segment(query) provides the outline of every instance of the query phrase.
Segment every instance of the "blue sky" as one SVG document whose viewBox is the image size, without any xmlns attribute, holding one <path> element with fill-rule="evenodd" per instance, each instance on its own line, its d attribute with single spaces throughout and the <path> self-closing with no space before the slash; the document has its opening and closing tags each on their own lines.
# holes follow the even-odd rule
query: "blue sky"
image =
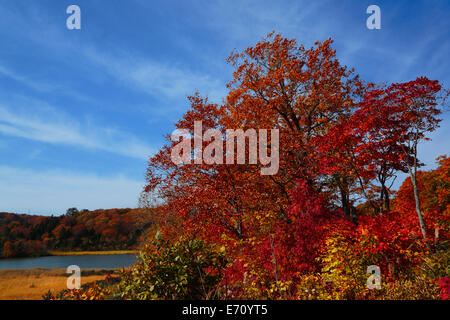
<svg viewBox="0 0 450 320">
<path fill-rule="evenodd" d="M 172 132 L 174 123 L 188 107 L 186 96 L 197 90 L 219 104 L 226 94 L 225 85 L 231 78 L 232 68 L 224 61 L 233 49 L 245 49 L 273 30 L 310 47 L 317 40 L 334 39 L 338 57 L 342 63 L 354 68 L 367 81 L 397 82 L 410 80 L 420 75 L 439 80 L 445 87 L 449 88 L 450 18 L 450 3 L 446 1 L 227 1 L 64 0 L 1 0 L 0 5 L 0 211 L 47 214 L 61 214 L 69 207 L 88 208 L 135 207 L 143 183 L 147 158 L 162 146 L 165 134 Z M 433 168 L 436 156 L 449 152 L 449 115 L 445 113 L 441 128 L 432 135 L 433 141 L 421 146 L 419 151 L 428 168 Z M 67 30 L 66 25 L 66 7 L 76 3 L 81 9 L 81 30 Z M 381 30 L 366 29 L 366 7 L 376 3 L 381 9 Z"/>
</svg>

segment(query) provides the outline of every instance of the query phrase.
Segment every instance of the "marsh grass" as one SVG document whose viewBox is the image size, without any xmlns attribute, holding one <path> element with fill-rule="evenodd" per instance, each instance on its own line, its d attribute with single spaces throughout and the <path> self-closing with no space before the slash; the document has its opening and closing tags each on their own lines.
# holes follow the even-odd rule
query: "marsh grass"
<svg viewBox="0 0 450 320">
<path fill-rule="evenodd" d="M 51 269 L 36 268 L 32 269 L 0 270 L 0 300 L 42 300 L 42 296 L 49 291 L 55 294 L 67 288 L 66 284 L 68 276 L 65 269 Z M 81 285 L 100 280 L 104 280 L 107 274 L 115 272 L 114 270 L 94 269 L 82 270 Z"/>
</svg>

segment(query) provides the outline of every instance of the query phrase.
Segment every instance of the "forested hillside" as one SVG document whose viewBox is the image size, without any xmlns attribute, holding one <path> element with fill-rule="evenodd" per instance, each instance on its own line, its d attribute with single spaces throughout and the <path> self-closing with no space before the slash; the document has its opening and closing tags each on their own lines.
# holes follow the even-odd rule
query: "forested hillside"
<svg viewBox="0 0 450 320">
<path fill-rule="evenodd" d="M 42 216 L 0 212 L 0 254 L 1 258 L 45 255 L 48 250 L 69 250 L 73 251 L 84 250 L 88 251 L 97 250 L 114 250 L 136 248 L 139 238 L 150 224 L 148 217 L 141 209 L 103 209 L 91 211 L 86 210 L 78 211 L 75 207 L 67 210 L 66 214 L 58 216 Z"/>
</svg>

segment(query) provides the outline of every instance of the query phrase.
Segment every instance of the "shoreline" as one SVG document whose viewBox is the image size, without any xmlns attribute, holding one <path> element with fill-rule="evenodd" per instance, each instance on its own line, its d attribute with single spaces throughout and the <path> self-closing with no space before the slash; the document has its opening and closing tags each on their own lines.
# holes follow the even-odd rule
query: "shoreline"
<svg viewBox="0 0 450 320">
<path fill-rule="evenodd" d="M 49 250 L 46 254 L 34 256 L 27 256 L 5 257 L 0 257 L 0 261 L 4 260 L 17 259 L 22 259 L 37 258 L 55 256 L 69 256 L 92 255 L 110 255 L 133 254 L 137 254 L 141 251 L 137 250 L 115 250 L 93 251 L 55 251 Z"/>
<path fill-rule="evenodd" d="M 33 268 L 29 268 L 7 269 L 0 269 L 0 276 L 6 274 L 16 274 L 27 273 L 31 274 L 44 273 L 48 273 L 65 275 L 69 276 L 65 268 L 59 268 L 57 267 L 53 268 L 35 267 Z M 105 274 L 117 271 L 123 268 L 121 267 L 117 268 L 88 268 L 81 270 L 82 275 L 85 273 L 93 274 L 91 273 L 101 274 Z"/>
<path fill-rule="evenodd" d="M 103 251 L 47 251 L 48 255 L 46 256 L 68 256 L 87 255 L 110 255 L 131 254 L 138 254 L 139 250 L 107 250 Z"/>
</svg>

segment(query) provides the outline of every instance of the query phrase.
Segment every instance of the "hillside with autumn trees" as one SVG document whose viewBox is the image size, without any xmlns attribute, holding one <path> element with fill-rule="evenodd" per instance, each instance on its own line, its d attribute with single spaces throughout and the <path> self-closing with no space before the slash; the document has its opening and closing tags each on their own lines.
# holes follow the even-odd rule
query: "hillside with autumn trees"
<svg viewBox="0 0 450 320">
<path fill-rule="evenodd" d="M 137 248 L 142 237 L 152 224 L 142 209 L 103 209 L 91 211 L 87 210 L 79 211 L 75 208 L 69 208 L 65 215 L 55 216 L 41 216 L 0 212 L 0 258 L 38 256 L 47 255 L 50 250 L 63 251 L 93 251 L 114 250 L 133 249 Z"/>
<path fill-rule="evenodd" d="M 330 38 L 307 49 L 296 41 L 273 33 L 242 52 L 234 52 L 227 60 L 234 68 L 233 77 L 227 86 L 228 94 L 219 106 L 197 93 L 189 97 L 190 107 L 175 125 L 176 129 L 187 130 L 194 146 L 194 121 L 202 121 L 202 130 L 217 129 L 225 135 L 227 129 L 279 129 L 279 171 L 273 175 L 261 175 L 261 164 L 187 163 L 174 163 L 171 156 L 176 144 L 168 135 L 166 144 L 149 160 L 142 204 L 151 207 L 154 199 L 158 199 L 158 210 L 152 214 L 158 231 L 142 251 L 138 263 L 122 273 L 118 291 L 123 299 L 448 299 L 449 285 L 450 159 L 444 155 L 437 160 L 437 169 L 425 171 L 421 159 L 420 147 L 438 127 L 442 113 L 447 107 L 447 92 L 439 82 L 420 75 L 407 82 L 377 84 L 363 81 L 354 70 L 340 63 Z M 89 298 L 108 296 L 112 289 L 107 287 L 89 288 Z M 408 175 L 397 192 L 391 187 L 398 174 Z M 67 299 L 87 296 L 77 291 L 67 294 Z M 219 138 L 218 145 L 228 152 L 226 141 Z M 202 151 L 211 142 L 203 140 Z M 273 141 L 266 144 L 272 153 Z M 220 149 L 207 150 L 213 154 Z M 246 141 L 246 160 L 249 155 Z"/>
</svg>

